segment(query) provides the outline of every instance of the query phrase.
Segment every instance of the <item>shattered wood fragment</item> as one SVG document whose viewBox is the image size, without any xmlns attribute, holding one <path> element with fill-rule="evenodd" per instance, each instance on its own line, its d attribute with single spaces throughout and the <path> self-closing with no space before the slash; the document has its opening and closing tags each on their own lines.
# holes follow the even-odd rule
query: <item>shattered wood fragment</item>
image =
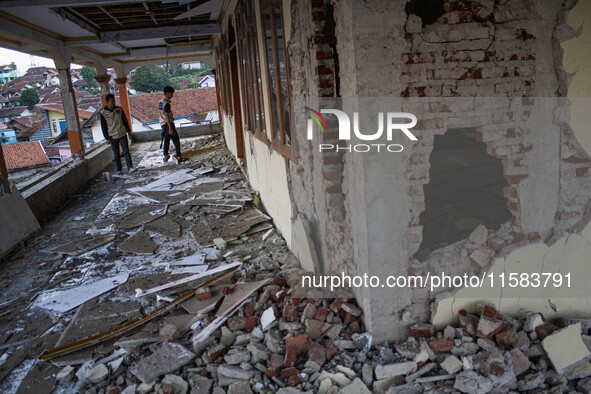
<svg viewBox="0 0 591 394">
<path fill-rule="evenodd" d="M 132 320 L 120 326 L 108 331 L 62 346 L 44 352 L 38 359 L 45 360 L 59 356 L 100 343 L 118 336 L 142 325 L 153 319 L 163 313 L 171 309 L 185 300 L 193 296 L 196 289 L 192 289 L 176 299 L 172 302 L 162 307 L 157 309 L 151 313 L 140 318 Z M 226 268 L 226 270 L 219 272 L 212 278 L 200 286 L 208 286 L 227 276 L 232 275 L 240 266 L 240 264 Z"/>
</svg>

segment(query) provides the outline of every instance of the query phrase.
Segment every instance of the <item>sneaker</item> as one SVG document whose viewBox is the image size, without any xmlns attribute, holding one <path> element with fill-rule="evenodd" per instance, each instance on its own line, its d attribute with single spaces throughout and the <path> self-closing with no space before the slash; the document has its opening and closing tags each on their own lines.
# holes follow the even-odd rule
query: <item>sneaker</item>
<svg viewBox="0 0 591 394">
<path fill-rule="evenodd" d="M 177 155 L 173 156 L 174 159 L 177 165 L 178 164 L 182 161 L 182 158 L 179 156 L 175 156 Z"/>
<path fill-rule="evenodd" d="M 165 155 L 163 158 L 163 162 L 167 162 L 170 158 L 170 155 Z"/>
<path fill-rule="evenodd" d="M 137 170 L 137 168 L 131 167 L 130 167 L 128 171 L 129 174 L 131 174 Z"/>
</svg>

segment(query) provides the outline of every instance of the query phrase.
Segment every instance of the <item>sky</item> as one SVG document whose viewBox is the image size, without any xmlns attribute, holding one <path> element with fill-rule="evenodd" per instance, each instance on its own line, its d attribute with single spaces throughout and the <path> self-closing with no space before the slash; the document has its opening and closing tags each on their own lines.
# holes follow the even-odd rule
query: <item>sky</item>
<svg viewBox="0 0 591 394">
<path fill-rule="evenodd" d="M 0 65 L 13 63 L 14 61 L 17 66 L 17 70 L 20 72 L 26 72 L 27 69 L 31 67 L 31 55 L 24 53 L 3 48 L 0 48 Z M 53 60 L 43 57 L 33 56 L 32 58 L 35 66 L 55 67 Z M 82 66 L 74 65 L 70 66 L 73 68 L 78 68 Z"/>
</svg>

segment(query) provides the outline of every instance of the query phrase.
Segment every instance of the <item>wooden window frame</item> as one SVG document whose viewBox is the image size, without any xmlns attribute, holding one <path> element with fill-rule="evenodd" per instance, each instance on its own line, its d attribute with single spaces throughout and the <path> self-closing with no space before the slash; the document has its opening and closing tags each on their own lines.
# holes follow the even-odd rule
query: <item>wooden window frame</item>
<svg viewBox="0 0 591 394">
<path fill-rule="evenodd" d="M 237 16 L 237 35 L 240 37 L 239 54 L 241 78 L 242 98 L 244 115 L 244 122 L 246 126 L 246 130 L 268 146 L 272 144 L 266 133 L 266 124 L 264 102 L 262 91 L 262 85 L 257 81 L 261 79 L 260 62 L 260 55 L 258 51 L 258 42 L 255 4 L 253 0 L 247 0 L 241 3 Z"/>
<path fill-rule="evenodd" d="M 279 17 L 275 12 L 275 0 L 261 0 L 260 5 L 260 13 L 263 36 L 263 40 L 265 59 L 266 75 L 270 108 L 273 104 L 271 99 L 272 95 L 271 89 L 275 89 L 275 94 L 277 98 L 276 103 L 280 135 L 280 139 L 276 139 L 276 131 L 274 128 L 274 116 L 273 111 L 268 115 L 272 125 L 271 136 L 273 149 L 289 160 L 292 158 L 292 146 L 286 144 L 285 133 L 284 105 L 281 88 L 278 47 L 277 44 L 277 30 L 276 23 L 281 22 L 283 45 L 283 53 L 285 64 L 285 72 L 287 88 L 286 96 L 289 121 L 290 126 L 294 124 L 291 121 L 291 115 L 290 100 L 291 96 L 288 57 L 286 52 L 285 33 L 285 28 L 283 14 L 283 3 L 281 2 L 281 11 Z M 275 86 L 271 86 L 271 82 L 268 56 L 269 50 L 267 43 L 266 29 L 264 15 L 268 10 L 271 24 L 273 61 L 275 65 Z M 292 139 L 293 144 L 293 135 L 291 132 Z"/>
</svg>

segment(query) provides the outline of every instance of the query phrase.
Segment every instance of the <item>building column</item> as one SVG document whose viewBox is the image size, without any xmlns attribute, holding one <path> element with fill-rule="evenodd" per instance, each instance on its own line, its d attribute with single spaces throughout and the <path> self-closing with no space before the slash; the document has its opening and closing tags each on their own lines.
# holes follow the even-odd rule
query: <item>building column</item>
<svg viewBox="0 0 591 394">
<path fill-rule="evenodd" d="M 104 75 L 98 75 L 94 77 L 97 82 L 98 82 L 101 89 L 101 100 L 103 108 L 106 107 L 106 103 L 105 96 L 110 93 L 108 84 L 111 78 L 111 75 L 107 74 L 102 74 Z"/>
<path fill-rule="evenodd" d="M 127 80 L 126 76 L 121 78 L 116 78 L 115 81 L 119 86 L 120 104 L 128 120 L 129 125 L 132 132 L 132 121 L 127 91 Z"/>
<path fill-rule="evenodd" d="M 213 69 L 212 71 L 214 78 L 215 82 L 216 96 L 217 103 L 218 115 L 220 126 L 222 126 L 223 128 L 222 122 L 221 109 L 221 105 L 219 87 L 217 76 L 217 70 Z"/>
<path fill-rule="evenodd" d="M 7 194 L 11 193 L 10 182 L 9 184 L 8 178 L 8 174 L 5 161 L 4 159 L 2 146 L 0 144 L 0 168 L 1 184 L 0 184 L 3 193 L 0 194 L 0 196 L 3 194 Z"/>
<path fill-rule="evenodd" d="M 75 92 L 72 86 L 69 64 L 67 68 L 58 68 L 60 84 L 60 92 L 65 113 L 67 133 L 71 152 L 74 159 L 84 159 L 84 146 L 77 107 L 76 103 Z"/>
</svg>

